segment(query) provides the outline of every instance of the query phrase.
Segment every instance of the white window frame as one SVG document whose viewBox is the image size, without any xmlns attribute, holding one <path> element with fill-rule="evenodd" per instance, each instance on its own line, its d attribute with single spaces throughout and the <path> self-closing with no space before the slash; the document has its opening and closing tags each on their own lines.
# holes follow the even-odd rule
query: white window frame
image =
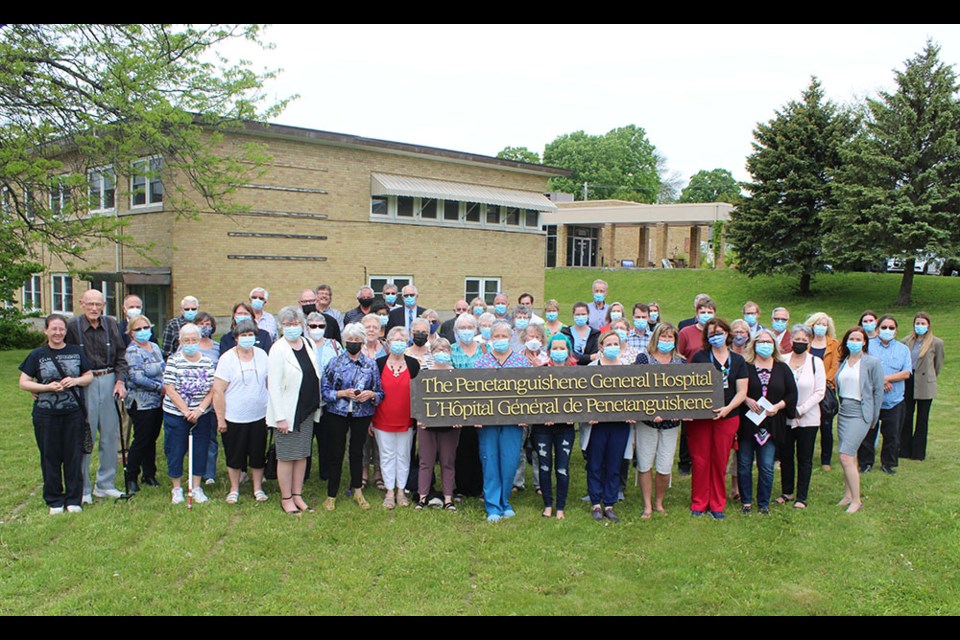
<svg viewBox="0 0 960 640">
<path fill-rule="evenodd" d="M 103 213 L 107 212 L 114 213 L 117 209 L 117 188 L 118 184 L 116 172 L 112 165 L 90 169 L 87 173 L 87 188 L 90 213 Z M 110 175 L 113 183 L 113 206 L 109 207 L 105 206 L 105 195 L 106 193 L 104 176 Z M 94 193 L 92 180 L 95 175 L 99 175 L 99 193 Z"/>
<path fill-rule="evenodd" d="M 52 177 L 48 186 L 49 198 L 49 209 L 51 217 L 56 218 L 64 214 L 65 205 L 69 202 L 74 200 L 74 195 L 71 190 L 64 182 L 70 178 L 69 174 Z M 75 212 L 76 207 L 73 207 L 71 213 Z"/>
<path fill-rule="evenodd" d="M 73 278 L 68 274 L 51 274 L 51 312 L 58 313 L 69 316 L 73 316 Z M 56 281 L 61 278 L 60 293 L 56 293 L 57 288 Z M 69 295 L 67 291 L 66 283 L 69 283 Z"/>
<path fill-rule="evenodd" d="M 113 316 L 116 318 L 122 318 L 118 315 L 116 289 L 115 283 L 106 280 L 92 281 L 87 282 L 90 289 L 95 289 L 99 291 L 103 294 L 105 304 L 103 314 Z"/>
<path fill-rule="evenodd" d="M 544 234 L 539 223 L 539 211 L 520 207 L 512 207 L 438 198 L 429 198 L 417 196 L 371 195 L 370 202 L 369 218 L 371 222 L 380 222 L 434 226 L 452 228 L 463 228 L 484 229 L 542 235 Z M 412 216 L 398 216 L 398 197 L 411 198 Z M 436 218 L 426 218 L 421 215 L 425 201 L 436 201 Z M 445 212 L 448 201 L 457 204 L 458 215 L 456 220 L 446 219 Z M 479 221 L 467 221 L 467 210 L 478 205 L 480 217 Z M 374 200 L 386 200 L 386 213 L 374 213 Z M 507 224 L 508 213 L 509 209 L 517 209 L 519 218 L 516 224 Z M 537 215 L 537 226 L 530 226 L 526 224 L 527 211 L 535 211 Z M 487 222 L 488 210 L 493 208 L 498 209 L 498 223 Z"/>
<path fill-rule="evenodd" d="M 139 159 L 131 163 L 130 188 L 130 206 L 131 210 L 154 209 L 162 208 L 166 195 L 160 175 L 163 169 L 163 160 L 162 156 L 152 156 Z M 144 197 L 144 203 L 140 204 L 135 204 L 135 198 L 138 190 L 135 186 L 135 181 L 137 177 L 143 177 L 144 181 L 143 189 Z M 161 187 L 161 200 L 157 202 L 151 201 L 152 187 L 152 183 L 159 183 Z M 143 172 L 138 168 L 146 162 L 148 166 L 148 172 Z M 155 161 L 159 161 L 159 167 L 155 170 L 148 165 Z M 159 175 L 152 177 L 145 174 L 154 172 Z"/>
<path fill-rule="evenodd" d="M 21 288 L 21 310 L 25 313 L 38 311 L 42 311 L 42 274 L 32 274 Z M 31 288 L 28 294 L 27 283 L 31 284 Z"/>
<path fill-rule="evenodd" d="M 501 290 L 501 277 L 475 276 L 469 276 L 464 279 L 464 300 L 471 301 L 477 297 L 481 297 L 488 305 L 492 304 L 495 297 Z M 471 294 L 468 289 L 468 281 L 478 281 L 478 288 L 477 293 Z M 490 283 L 494 283 L 494 288 L 488 301 L 486 294 Z"/>
</svg>

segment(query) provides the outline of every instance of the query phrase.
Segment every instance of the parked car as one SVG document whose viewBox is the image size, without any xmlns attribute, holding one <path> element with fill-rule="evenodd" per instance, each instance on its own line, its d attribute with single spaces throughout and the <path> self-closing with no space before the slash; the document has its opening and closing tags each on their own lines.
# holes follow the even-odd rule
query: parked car
<svg viewBox="0 0 960 640">
<path fill-rule="evenodd" d="M 914 272 L 918 274 L 935 275 L 940 275 L 945 260 L 931 254 L 927 254 L 916 258 L 914 266 Z M 891 257 L 886 259 L 886 272 L 902 273 L 905 267 L 906 259 L 899 257 Z"/>
</svg>

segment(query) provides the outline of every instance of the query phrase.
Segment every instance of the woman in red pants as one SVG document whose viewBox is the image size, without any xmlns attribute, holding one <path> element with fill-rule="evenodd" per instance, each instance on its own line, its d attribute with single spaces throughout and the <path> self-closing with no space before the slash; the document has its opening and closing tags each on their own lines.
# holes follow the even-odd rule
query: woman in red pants
<svg viewBox="0 0 960 640">
<path fill-rule="evenodd" d="M 725 473 L 727 463 L 739 425 L 739 413 L 737 409 L 745 400 L 748 387 L 748 369 L 744 358 L 728 349 L 732 343 L 731 329 L 727 322 L 719 318 L 713 318 L 704 325 L 702 332 L 702 351 L 695 353 L 690 362 L 712 364 L 721 374 L 725 405 L 714 410 L 716 416 L 712 419 L 696 419 L 689 423 L 687 432 L 689 450 L 692 460 L 692 489 L 691 516 L 703 516 L 708 510 L 714 519 L 723 519 L 726 502 Z"/>
</svg>

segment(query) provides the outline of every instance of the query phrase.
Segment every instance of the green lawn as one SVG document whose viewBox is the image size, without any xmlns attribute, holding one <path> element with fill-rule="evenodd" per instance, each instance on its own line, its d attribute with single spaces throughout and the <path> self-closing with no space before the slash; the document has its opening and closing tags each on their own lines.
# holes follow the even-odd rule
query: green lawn
<svg viewBox="0 0 960 640">
<path fill-rule="evenodd" d="M 872 472 L 864 477 L 865 511 L 850 517 L 834 506 L 841 493 L 841 472 L 814 470 L 809 509 L 775 508 L 772 517 L 742 517 L 730 506 L 725 522 L 689 518 L 689 478 L 677 478 L 666 502 L 669 516 L 640 521 L 639 493 L 630 480 L 620 526 L 597 525 L 577 498 L 585 493 L 584 466 L 576 460 L 566 521 L 544 520 L 528 473 L 527 490 L 516 499 L 517 518 L 495 524 L 486 524 L 479 501 L 468 501 L 458 513 L 381 510 L 375 489 L 366 492 L 374 508 L 364 513 L 342 498 L 336 512 L 287 517 L 280 512 L 275 483 L 267 483 L 271 501 L 258 506 L 245 491 L 238 506 L 226 506 L 223 468 L 208 503 L 188 510 L 169 504 L 169 483 L 157 491 L 147 487 L 130 502 L 99 501 L 79 515 L 48 516 L 41 497 L 38 455 L 32 433 L 29 395 L 16 389 L 16 368 L 26 352 L 0 352 L 0 461 L 0 613 L 7 614 L 597 614 L 960 614 L 960 530 L 957 356 L 960 351 L 960 279 L 920 277 L 915 284 L 916 308 L 895 311 L 905 327 L 919 308 L 932 313 L 934 332 L 946 340 L 947 361 L 933 410 L 928 458 L 924 463 L 903 461 L 895 478 Z M 596 276 L 609 280 L 612 301 L 659 300 L 665 320 L 690 317 L 693 296 L 702 290 L 716 297 L 720 317 L 737 317 L 744 299 L 756 299 L 767 316 L 776 302 L 787 306 L 796 320 L 819 308 L 830 312 L 846 328 L 864 308 L 889 311 L 899 283 L 897 276 L 876 274 L 824 275 L 815 282 L 816 298 L 804 299 L 792 293 L 792 282 L 777 277 L 750 281 L 733 272 L 554 270 L 547 274 L 547 295 L 559 299 L 566 319 L 573 301 L 590 299 L 590 284 Z M 318 505 L 326 491 L 313 477 L 304 492 L 309 503 Z"/>
</svg>

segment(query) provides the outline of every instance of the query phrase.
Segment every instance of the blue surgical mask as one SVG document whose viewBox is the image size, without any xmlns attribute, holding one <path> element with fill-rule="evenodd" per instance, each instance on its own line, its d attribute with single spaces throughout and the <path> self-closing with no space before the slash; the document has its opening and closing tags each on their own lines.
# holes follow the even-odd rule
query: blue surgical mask
<svg viewBox="0 0 960 640">
<path fill-rule="evenodd" d="M 550 350 L 550 356 L 553 361 L 559 363 L 565 362 L 568 358 L 568 352 L 564 349 L 560 350 Z"/>
<path fill-rule="evenodd" d="M 603 348 L 603 356 L 609 360 L 615 360 L 619 358 L 621 351 L 620 346 L 608 346 Z"/>
<path fill-rule="evenodd" d="M 245 315 L 239 315 L 239 314 L 234 317 L 235 324 L 238 324 L 244 321 L 248 320 L 252 320 L 252 317 L 244 314 Z"/>
<path fill-rule="evenodd" d="M 256 343 L 256 336 L 249 336 L 240 336 L 237 342 L 239 346 L 245 349 L 249 349 L 254 347 Z"/>
<path fill-rule="evenodd" d="M 493 349 L 498 353 L 505 353 L 509 350 L 510 346 L 509 340 L 505 339 L 500 339 L 492 342 Z"/>
<path fill-rule="evenodd" d="M 756 326 L 757 322 L 757 314 L 744 314 L 743 318 L 746 323 L 751 327 Z"/>
<path fill-rule="evenodd" d="M 210 338 L 213 334 L 213 328 L 210 326 L 201 326 L 200 329 L 202 338 Z"/>
<path fill-rule="evenodd" d="M 816 336 L 821 337 L 825 336 L 829 328 L 825 325 L 818 324 L 813 326 L 813 331 Z"/>
<path fill-rule="evenodd" d="M 384 301 L 389 305 L 393 306 L 396 302 L 397 298 L 397 294 L 386 294 L 382 297 L 384 297 Z"/>
<path fill-rule="evenodd" d="M 265 304 L 265 301 L 261 299 L 251 299 L 251 307 L 256 311 L 262 310 Z"/>
<path fill-rule="evenodd" d="M 783 320 L 772 320 L 772 327 L 776 332 L 780 333 L 786 330 L 788 322 Z"/>
<path fill-rule="evenodd" d="M 441 324 L 432 322 L 430 325 L 430 333 L 432 334 L 436 333 L 440 326 L 440 325 Z"/>
<path fill-rule="evenodd" d="M 918 325 L 914 325 L 914 332 L 919 336 L 925 335 L 928 331 L 929 327 L 925 325 L 920 325 L 916 324 Z"/>
<path fill-rule="evenodd" d="M 473 308 L 473 312 L 475 316 L 479 316 L 483 314 L 485 310 L 485 308 L 480 306 L 474 306 Z"/>
<path fill-rule="evenodd" d="M 649 314 L 649 320 L 654 323 L 658 322 L 659 318 L 659 313 L 652 310 Z"/>
<path fill-rule="evenodd" d="M 599 305 L 599 304 L 604 302 L 605 298 L 605 294 L 601 293 L 594 293 L 593 295 L 593 299 L 595 303 Z"/>
<path fill-rule="evenodd" d="M 616 332 L 620 338 L 621 342 L 622 343 L 626 342 L 627 336 L 627 331 L 621 329 L 617 329 Z"/>
<path fill-rule="evenodd" d="M 405 295 L 403 297 L 404 305 L 407 307 L 414 307 L 417 301 L 417 297 L 413 296 Z"/>
<path fill-rule="evenodd" d="M 733 344 L 738 347 L 743 347 L 749 340 L 749 336 L 745 335 L 733 335 Z"/>
<path fill-rule="evenodd" d="M 389 316 L 385 315 L 378 315 L 378 316 L 381 326 L 385 326 L 388 324 L 389 320 Z"/>
<path fill-rule="evenodd" d="M 507 310 L 507 305 L 505 304 L 495 304 L 494 307 L 496 314 L 501 316 L 505 314 Z"/>
<path fill-rule="evenodd" d="M 529 319 L 525 318 L 519 318 L 515 320 L 515 328 L 519 331 L 523 331 L 529 324 Z"/>
<path fill-rule="evenodd" d="M 135 339 L 141 342 L 145 342 L 149 340 L 153 331 L 149 328 L 142 328 L 144 329 L 139 329 L 134 332 Z"/>
<path fill-rule="evenodd" d="M 296 340 L 302 336 L 303 330 L 301 326 L 292 326 L 290 327 L 283 327 L 283 334 L 284 338 L 290 341 Z"/>
<path fill-rule="evenodd" d="M 325 329 L 309 329 L 308 331 L 309 335 L 312 340 L 317 341 L 324 337 Z"/>
<path fill-rule="evenodd" d="M 861 326 L 867 333 L 873 333 L 876 329 L 876 322 L 863 322 Z"/>
<path fill-rule="evenodd" d="M 190 322 L 193 322 L 197 315 L 198 311 L 196 309 L 183 311 L 183 315 L 186 320 Z"/>
<path fill-rule="evenodd" d="M 194 343 L 192 344 L 183 344 L 181 347 L 182 352 L 187 356 L 191 356 L 196 355 L 199 351 L 199 344 Z"/>
<path fill-rule="evenodd" d="M 441 351 L 439 351 L 433 354 L 433 358 L 435 363 L 441 365 L 446 365 L 450 364 L 451 360 L 451 354 Z"/>
<path fill-rule="evenodd" d="M 576 326 L 581 327 L 585 326 L 588 323 L 589 317 L 585 315 L 574 316 L 574 322 Z"/>
<path fill-rule="evenodd" d="M 863 347 L 863 342 L 856 342 L 848 340 L 846 344 L 848 351 L 852 354 L 856 354 L 861 352 Z"/>
<path fill-rule="evenodd" d="M 662 353 L 669 353 L 674 350 L 675 345 L 675 341 L 664 341 L 660 340 L 662 341 L 658 341 L 657 348 Z"/>
<path fill-rule="evenodd" d="M 646 331 L 649 327 L 647 320 L 640 318 L 635 318 L 633 321 L 634 328 L 639 331 Z"/>
<path fill-rule="evenodd" d="M 701 325 L 706 325 L 706 323 L 713 319 L 714 313 L 704 312 L 698 315 L 698 320 Z"/>
<path fill-rule="evenodd" d="M 621 312 L 611 312 L 610 314 L 610 318 L 611 322 L 614 322 L 618 320 L 622 319 L 623 315 Z"/>
<path fill-rule="evenodd" d="M 485 340 L 490 340 L 492 333 L 492 327 L 481 327 L 480 330 L 481 337 Z"/>
<path fill-rule="evenodd" d="M 722 334 L 716 334 L 709 337 L 707 342 L 712 346 L 718 348 L 722 346 L 726 343 L 726 335 Z"/>
<path fill-rule="evenodd" d="M 394 355 L 399 355 L 403 354 L 407 347 L 407 342 L 403 340 L 392 340 L 389 344 L 390 349 L 390 353 Z"/>
<path fill-rule="evenodd" d="M 879 332 L 879 336 L 881 340 L 885 342 L 889 342 L 893 340 L 895 336 L 896 331 L 892 329 L 881 329 Z"/>
<path fill-rule="evenodd" d="M 545 319 L 550 322 L 555 322 L 558 318 L 558 312 L 546 312 L 545 315 Z"/>
<path fill-rule="evenodd" d="M 770 357 L 773 353 L 774 349 L 774 345 L 771 343 L 761 343 L 755 345 L 755 353 L 761 357 L 766 358 Z"/>
<path fill-rule="evenodd" d="M 472 329 L 463 329 L 457 331 L 457 337 L 460 342 L 465 344 L 469 343 L 473 340 L 477 333 Z"/>
</svg>

